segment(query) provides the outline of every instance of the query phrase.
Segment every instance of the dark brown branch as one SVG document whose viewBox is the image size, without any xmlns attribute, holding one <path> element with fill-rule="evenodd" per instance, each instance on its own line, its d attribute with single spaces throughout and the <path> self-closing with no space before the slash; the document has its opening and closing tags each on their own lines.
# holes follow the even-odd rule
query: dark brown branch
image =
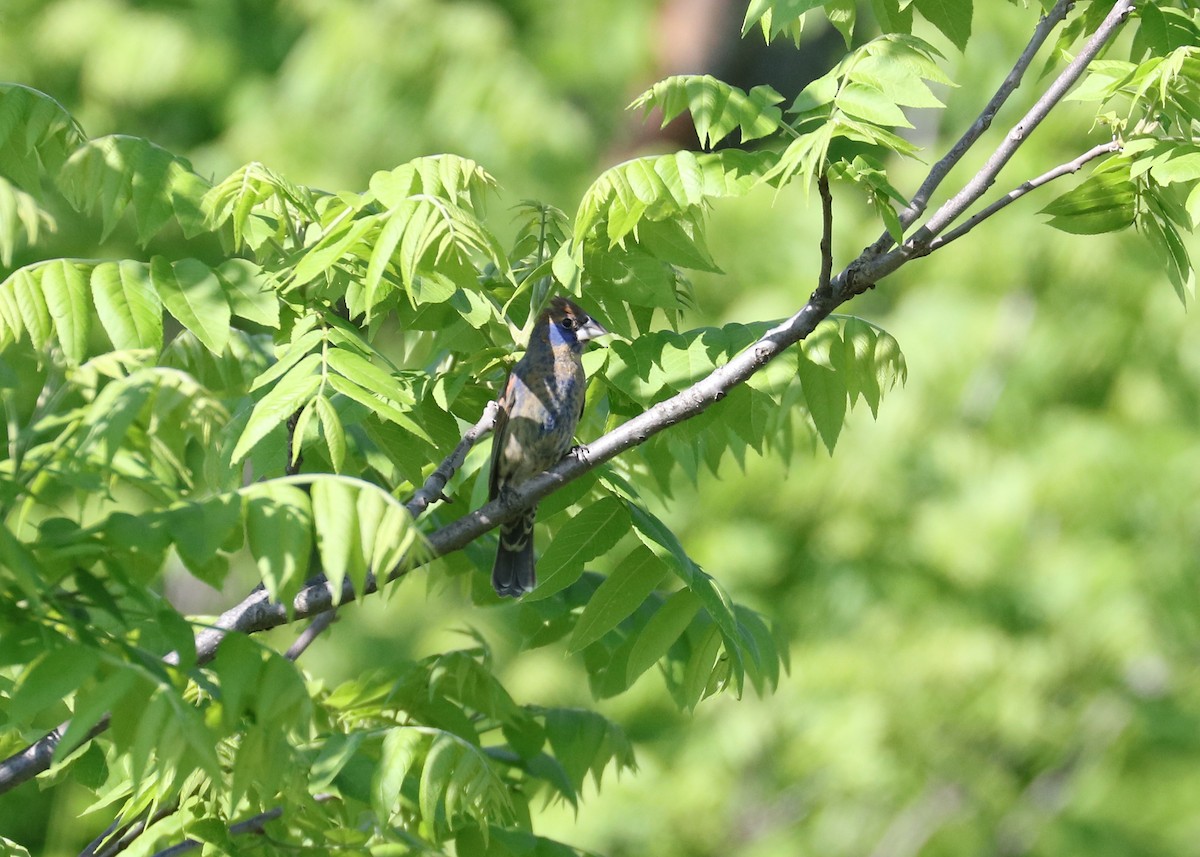
<svg viewBox="0 0 1200 857">
<path fill-rule="evenodd" d="M 833 262 L 832 253 L 832 200 L 828 176 L 823 173 L 817 178 L 817 185 L 822 205 L 822 235 L 820 243 L 821 266 L 818 284 L 818 292 L 823 296 L 828 297 L 830 293 Z"/>
<path fill-rule="evenodd" d="M 433 503 L 450 501 L 443 492 L 449 481 L 462 465 L 468 452 L 478 441 L 492 430 L 499 404 L 494 400 L 486 406 L 482 415 L 475 425 L 468 429 L 455 449 L 427 479 L 422 487 L 405 503 L 405 507 L 415 520 Z"/>
<path fill-rule="evenodd" d="M 295 444 L 302 443 L 302 438 L 295 438 L 296 429 L 302 409 L 291 414 L 286 422 L 286 453 L 285 474 L 290 475 L 298 474 L 303 462 L 303 456 L 295 448 Z"/>
<path fill-rule="evenodd" d="M 971 229 L 1028 193 L 1056 179 L 1076 172 L 1089 162 L 1105 154 L 1119 152 L 1122 148 L 1120 142 L 1112 141 L 1108 143 L 1098 145 L 1071 161 L 1060 165 L 1036 178 L 1027 181 L 978 212 L 959 226 L 930 242 L 929 252 L 939 249 L 968 233 Z"/>
<path fill-rule="evenodd" d="M 262 835 L 266 833 L 265 826 L 270 822 L 282 816 L 283 812 L 282 808 L 276 807 L 230 826 L 229 830 L 230 836 L 236 836 L 250 834 Z M 152 857 L 174 857 L 202 847 L 202 843 L 192 839 L 188 839 L 180 843 L 155 853 Z M 318 802 L 324 802 L 335 798 L 330 794 L 316 794 L 313 799 Z"/>
</svg>

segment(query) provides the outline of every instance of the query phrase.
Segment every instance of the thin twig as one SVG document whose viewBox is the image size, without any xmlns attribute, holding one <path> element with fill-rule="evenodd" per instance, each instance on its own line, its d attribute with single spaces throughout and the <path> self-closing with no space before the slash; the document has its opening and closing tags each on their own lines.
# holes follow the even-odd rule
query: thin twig
<svg viewBox="0 0 1200 857">
<path fill-rule="evenodd" d="M 336 609 L 330 609 L 315 616 L 309 626 L 295 640 L 285 653 L 285 657 L 293 661 L 297 660 L 318 636 L 336 620 Z"/>
<path fill-rule="evenodd" d="M 161 808 L 151 816 L 144 815 L 121 827 L 119 818 L 100 837 L 95 840 L 81 853 L 80 857 L 113 857 L 125 850 L 144 832 L 146 828 L 169 816 L 178 810 L 178 802 L 174 802 Z M 103 850 L 95 851 L 104 842 L 110 843 Z M 113 834 L 119 831 L 119 836 L 113 839 Z"/>
<path fill-rule="evenodd" d="M 230 826 L 228 833 L 232 836 L 251 833 L 263 835 L 266 824 L 282 816 L 282 809 L 277 807 Z M 199 848 L 204 844 L 191 838 L 155 853 L 152 857 L 173 857 Z"/>
<path fill-rule="evenodd" d="M 942 159 L 935 163 L 905 209 L 898 214 L 902 229 L 907 229 L 924 213 L 935 190 L 969 150 L 990 127 L 994 118 L 1010 96 L 1019 86 L 1028 68 L 1050 34 L 1066 16 L 1074 4 L 1074 0 L 1058 0 L 1054 7 L 1041 18 L 1022 54 L 990 100 L 973 123 Z M 890 231 L 885 230 L 869 251 L 873 256 L 885 252 L 895 243 Z"/>
<path fill-rule="evenodd" d="M 822 234 L 820 242 L 821 266 L 818 283 L 818 292 L 823 296 L 829 296 L 831 289 L 831 279 L 833 263 L 832 252 L 832 199 L 828 176 L 823 173 L 817 178 L 817 185 L 822 205 Z"/>
<path fill-rule="evenodd" d="M 927 251 L 932 252 L 963 236 L 976 226 L 1031 191 L 1063 176 L 1075 173 L 1090 161 L 1105 154 L 1119 152 L 1122 147 L 1116 140 L 1096 146 L 1082 155 L 1022 184 L 977 213 L 959 226 L 930 242 Z"/>
<path fill-rule="evenodd" d="M 232 836 L 248 834 L 256 834 L 261 835 L 266 833 L 265 828 L 266 824 L 282 816 L 283 812 L 282 808 L 277 807 L 231 825 L 228 832 Z M 201 847 L 204 844 L 190 838 L 180 843 L 155 853 L 152 857 L 175 857 Z M 325 802 L 333 799 L 335 795 L 323 793 L 312 796 L 316 802 Z"/>
<path fill-rule="evenodd" d="M 81 852 L 79 857 L 113 857 L 126 849 L 143 833 L 146 828 L 178 811 L 179 803 L 175 801 L 161 809 L 147 822 L 145 818 L 140 818 L 122 827 L 119 817 Z M 336 620 L 336 609 L 331 609 L 315 616 L 310 624 L 289 648 L 284 656 L 295 662 L 319 635 Z M 101 851 L 97 850 L 106 842 L 110 843 L 108 847 Z M 119 830 L 121 834 L 113 839 Z"/>
<path fill-rule="evenodd" d="M 450 502 L 443 492 L 450 480 L 462 465 L 468 452 L 478 441 L 492 430 L 498 407 L 498 402 L 492 400 L 485 408 L 481 417 L 476 424 L 466 431 L 456 448 L 426 480 L 424 484 L 404 505 L 414 519 L 418 517 L 434 502 Z"/>
</svg>

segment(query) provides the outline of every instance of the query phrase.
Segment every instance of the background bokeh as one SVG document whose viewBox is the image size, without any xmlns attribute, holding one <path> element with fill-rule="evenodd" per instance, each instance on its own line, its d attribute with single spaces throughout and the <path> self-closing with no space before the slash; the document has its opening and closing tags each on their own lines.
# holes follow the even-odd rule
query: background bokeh
<svg viewBox="0 0 1200 857">
<path fill-rule="evenodd" d="M 877 420 L 859 405 L 831 457 L 816 449 L 786 462 L 752 459 L 678 488 L 665 512 L 696 559 L 739 598 L 780 622 L 791 638 L 791 673 L 768 699 L 718 697 L 682 716 L 652 675 L 604 707 L 637 741 L 641 771 L 605 785 L 579 809 L 548 807 L 537 831 L 608 855 L 1070 855 L 1194 855 L 1200 838 L 1200 340 L 1147 245 L 1135 233 L 1086 238 L 1051 231 L 1036 212 L 1054 190 L 1026 199 L 946 250 L 913 264 L 846 308 L 896 335 L 909 363 L 908 385 L 886 397 Z M 571 210 L 599 170 L 633 154 L 688 145 L 686 132 L 649 125 L 621 108 L 657 77 L 677 71 L 710 72 L 745 86 L 769 81 L 789 96 L 834 56 L 839 41 L 813 29 L 799 52 L 785 44 L 766 51 L 738 38 L 740 4 L 705 0 L 436 1 L 428 0 L 7 0 L 0 8 L 0 78 L 30 84 L 59 98 L 91 134 L 139 134 L 190 158 L 199 172 L 220 178 L 248 160 L 260 160 L 297 182 L 327 188 L 362 188 L 373 171 L 448 150 L 479 160 L 503 185 L 491 218 L 502 233 L 509 204 L 535 197 Z M 494 641 L 513 696 L 590 705 L 583 671 L 556 651 L 514 652 L 503 611 L 469 612 L 434 569 L 388 603 L 357 606 L 303 659 L 305 668 L 334 682 L 389 654 L 432 652 L 467 625 Z M 725 274 L 696 276 L 696 325 L 777 317 L 798 309 L 816 282 L 818 211 L 800 189 L 762 190 L 713 210 L 710 245 Z M 932 160 L 961 132 L 1006 72 L 1035 21 L 1035 11 L 1001 0 L 976 0 L 975 36 L 966 59 L 945 44 L 951 78 L 947 111 L 920 113 L 913 135 Z M 103 811 L 77 819 L 88 797 L 27 787 L 0 799 L 0 834 L 43 845 L 47 857 L 72 854 L 104 824 Z M 1075 156 L 1104 138 L 1083 112 L 1066 103 L 1001 177 L 1002 190 Z M 843 265 L 880 231 L 862 202 L 838 195 L 834 250 Z M 1037 93 L 1036 73 L 998 119 L 992 143 Z M 88 241 L 65 216 L 57 239 L 74 253 Z M 921 179 L 921 164 L 900 166 L 894 184 L 910 192 Z M 983 160 L 985 150 L 952 173 L 948 187 Z"/>
</svg>

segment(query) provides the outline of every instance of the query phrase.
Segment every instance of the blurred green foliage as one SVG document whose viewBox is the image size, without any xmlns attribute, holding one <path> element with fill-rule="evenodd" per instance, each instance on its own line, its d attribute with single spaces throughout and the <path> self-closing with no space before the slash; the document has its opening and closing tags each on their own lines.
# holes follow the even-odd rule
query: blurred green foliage
<svg viewBox="0 0 1200 857">
<path fill-rule="evenodd" d="M 1192 854 L 1200 827 L 1193 789 L 1200 788 L 1200 590 L 1200 344 L 1160 270 L 1137 234 L 1081 238 L 1050 230 L 1033 214 L 1042 197 L 1019 204 L 952 248 L 907 268 L 851 307 L 897 335 L 909 363 L 909 382 L 871 422 L 861 406 L 850 418 L 834 456 L 797 454 L 788 466 L 757 457 L 676 489 L 665 514 L 697 560 L 737 595 L 789 627 L 792 672 L 767 699 L 719 699 L 678 715 L 653 681 L 601 706 L 638 743 L 640 767 L 574 809 L 551 807 L 538 832 L 610 855 L 1078 855 Z M 573 205 L 628 121 L 616 112 L 650 77 L 652 5 L 596 0 L 564 2 L 150 2 L 9 0 L 0 12 L 0 75 L 55 94 L 94 136 L 111 131 L 148 136 L 217 178 L 256 158 L 309 185 L 361 187 L 372 173 L 426 153 L 453 151 L 481 162 L 511 195 Z M 798 194 L 762 189 L 715 209 L 708 248 L 725 273 L 695 276 L 697 322 L 749 321 L 791 313 L 811 291 L 818 266 L 818 211 Z M 392 602 L 358 607 L 305 657 L 306 668 L 337 683 L 367 668 L 382 651 L 416 658 L 439 650 L 463 623 L 504 642 L 506 613 L 464 611 L 438 581 L 435 565 L 427 598 L 413 587 Z M 952 53 L 950 108 L 915 133 L 931 157 L 943 151 L 1006 71 L 1034 20 L 1033 11 L 993 0 L 980 0 L 968 61 Z M 42 844 L 47 857 L 78 852 L 82 796 L 23 789 L 0 798 L 0 834 Z M 518 655 L 500 645 L 500 670 L 513 697 L 586 704 L 581 676 L 547 649 Z M 1012 184 L 1076 154 L 1082 113 L 1066 110 L 1038 134 L 1005 174 Z M 836 210 L 835 253 L 844 261 L 879 233 L 870 213 L 848 196 Z"/>
</svg>

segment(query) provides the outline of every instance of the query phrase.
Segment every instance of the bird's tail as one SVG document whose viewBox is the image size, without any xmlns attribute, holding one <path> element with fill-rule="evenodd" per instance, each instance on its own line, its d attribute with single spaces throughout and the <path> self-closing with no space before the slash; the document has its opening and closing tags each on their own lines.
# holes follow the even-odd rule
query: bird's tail
<svg viewBox="0 0 1200 857">
<path fill-rule="evenodd" d="M 536 581 L 533 541 L 533 532 L 537 508 L 531 508 L 520 517 L 501 526 L 499 533 L 499 545 L 492 573 L 492 585 L 500 597 L 519 597 L 534 589 Z"/>
</svg>

